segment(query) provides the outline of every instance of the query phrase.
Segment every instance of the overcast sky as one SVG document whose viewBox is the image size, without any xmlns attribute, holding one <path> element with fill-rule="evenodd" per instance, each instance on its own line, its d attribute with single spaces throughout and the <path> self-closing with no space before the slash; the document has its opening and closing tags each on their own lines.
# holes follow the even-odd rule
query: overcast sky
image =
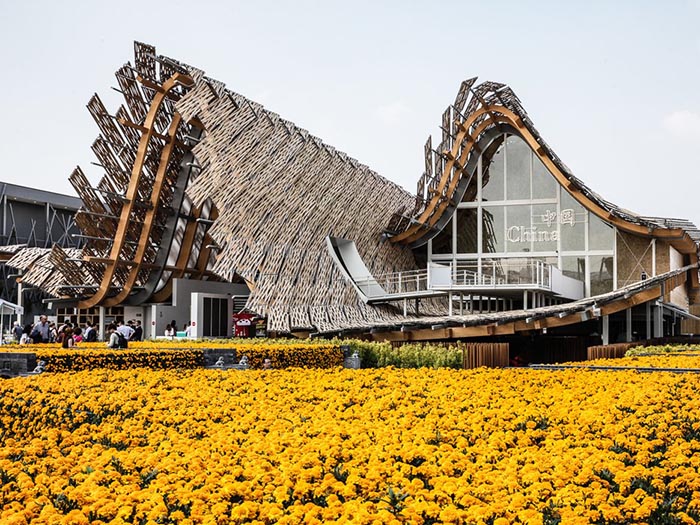
<svg viewBox="0 0 700 525">
<path fill-rule="evenodd" d="M 96 182 L 100 178 L 89 146 L 99 133 L 84 105 L 96 91 L 113 112 L 119 103 L 113 71 L 132 58 L 134 39 L 155 45 L 158 52 L 198 67 L 233 90 L 259 102 L 413 192 L 423 167 L 422 148 L 428 134 L 437 135 L 442 112 L 453 100 L 461 80 L 474 76 L 511 85 L 541 134 L 577 176 L 606 199 L 641 214 L 688 218 L 700 224 L 697 200 L 700 157 L 700 1 L 535 2 L 515 1 L 306 1 L 165 1 L 73 2 L 0 0 L 0 55 L 2 59 L 0 148 L 3 160 L 2 181 L 74 194 L 66 178 L 77 164 Z"/>
</svg>

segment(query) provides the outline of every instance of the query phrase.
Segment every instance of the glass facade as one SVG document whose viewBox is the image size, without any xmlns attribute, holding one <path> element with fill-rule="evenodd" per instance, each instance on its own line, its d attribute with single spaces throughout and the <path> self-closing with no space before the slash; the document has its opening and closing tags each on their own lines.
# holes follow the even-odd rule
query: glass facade
<svg viewBox="0 0 700 525">
<path fill-rule="evenodd" d="M 499 260 L 506 266 L 509 259 L 545 261 L 559 268 L 563 274 L 584 282 L 587 296 L 611 291 L 615 285 L 615 230 L 581 205 L 561 186 L 523 139 L 516 135 L 504 135 L 496 139 L 501 144 L 490 159 L 482 157 L 477 173 L 478 181 L 476 195 L 460 203 L 457 212 L 444 230 L 430 242 L 430 259 L 437 261 L 454 261 L 457 266 L 480 268 L 482 272 Z"/>
</svg>

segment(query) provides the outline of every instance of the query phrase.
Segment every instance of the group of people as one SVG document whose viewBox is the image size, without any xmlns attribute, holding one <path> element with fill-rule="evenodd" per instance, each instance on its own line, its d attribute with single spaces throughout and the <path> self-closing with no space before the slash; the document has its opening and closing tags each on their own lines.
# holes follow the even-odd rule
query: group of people
<svg viewBox="0 0 700 525">
<path fill-rule="evenodd" d="M 23 327 L 16 320 L 13 329 L 13 334 L 16 341 L 21 344 L 61 343 L 63 348 L 70 348 L 82 342 L 96 342 L 99 338 L 99 333 L 96 322 L 86 322 L 82 328 L 78 323 L 74 325 L 68 319 L 60 326 L 53 322 L 49 322 L 47 315 L 41 315 L 38 322 L 34 324 L 27 324 Z M 107 333 L 118 331 L 128 341 L 141 341 L 143 337 L 143 328 L 140 320 L 125 323 L 121 322 L 108 324 Z"/>
<path fill-rule="evenodd" d="M 110 323 L 107 327 L 107 332 L 109 336 L 107 343 L 107 347 L 112 348 L 127 348 L 130 341 L 141 341 L 143 338 L 143 328 L 140 320 L 133 321 L 129 320 L 126 324 L 121 321 L 114 323 Z"/>
<path fill-rule="evenodd" d="M 167 324 L 164 333 L 164 337 L 176 337 L 178 330 L 177 324 L 175 320 L 172 320 L 171 323 Z M 185 337 L 191 337 L 195 322 L 193 321 L 186 326 L 184 330 L 185 334 Z"/>
<path fill-rule="evenodd" d="M 47 316 L 42 315 L 37 323 L 33 324 L 26 324 L 23 328 L 18 321 L 14 321 L 13 334 L 16 341 L 21 344 L 61 343 L 64 348 L 69 348 L 82 341 L 97 341 L 97 328 L 95 323 L 85 323 L 84 328 L 77 325 L 74 326 L 68 319 L 61 325 L 48 321 Z"/>
</svg>

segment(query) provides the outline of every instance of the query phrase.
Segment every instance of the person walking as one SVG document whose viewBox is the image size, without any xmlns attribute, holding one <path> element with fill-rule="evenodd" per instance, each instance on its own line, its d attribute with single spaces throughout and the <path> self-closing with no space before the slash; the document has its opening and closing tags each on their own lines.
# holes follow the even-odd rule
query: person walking
<svg viewBox="0 0 700 525">
<path fill-rule="evenodd" d="M 21 339 L 23 332 L 24 331 L 22 326 L 20 325 L 19 321 L 15 321 L 13 327 L 13 334 L 15 341 L 19 343 Z"/>
</svg>

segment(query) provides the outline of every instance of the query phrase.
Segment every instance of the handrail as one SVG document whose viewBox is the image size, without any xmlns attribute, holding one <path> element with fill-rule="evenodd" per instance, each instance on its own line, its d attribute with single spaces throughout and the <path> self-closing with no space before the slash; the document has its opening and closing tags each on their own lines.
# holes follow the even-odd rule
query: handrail
<svg viewBox="0 0 700 525">
<path fill-rule="evenodd" d="M 477 261 L 452 261 L 434 264 L 449 269 L 450 280 L 436 284 L 431 277 L 431 272 L 429 268 L 388 273 L 356 279 L 355 283 L 369 299 L 390 295 L 403 295 L 407 297 L 442 290 L 479 288 L 536 288 L 544 290 L 552 290 L 552 266 L 548 263 L 535 259 L 489 259 L 481 261 L 481 272 L 477 267 Z"/>
</svg>

